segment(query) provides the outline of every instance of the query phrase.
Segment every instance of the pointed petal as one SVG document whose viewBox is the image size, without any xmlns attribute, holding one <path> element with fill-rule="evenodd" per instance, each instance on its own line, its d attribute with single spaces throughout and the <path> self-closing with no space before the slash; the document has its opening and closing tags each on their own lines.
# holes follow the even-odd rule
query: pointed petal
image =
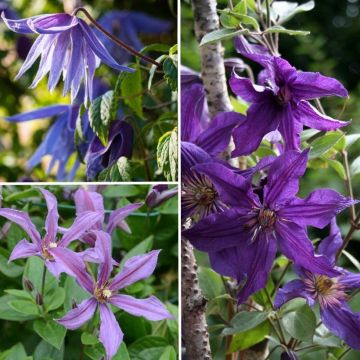
<svg viewBox="0 0 360 360">
<path fill-rule="evenodd" d="M 65 248 L 57 247 L 50 250 L 53 257 L 64 266 L 67 274 L 75 278 L 79 285 L 91 294 L 93 293 L 93 280 L 86 270 L 86 267 L 82 259 L 75 253 L 69 249 Z"/>
<path fill-rule="evenodd" d="M 301 297 L 307 300 L 307 301 L 310 306 L 314 305 L 314 299 L 310 295 L 310 294 L 306 292 L 303 281 L 299 279 L 295 279 L 285 284 L 282 288 L 278 290 L 275 297 L 274 304 L 275 308 L 279 308 L 287 302 L 295 298 Z"/>
<path fill-rule="evenodd" d="M 95 312 L 97 306 L 97 302 L 95 298 L 91 298 L 85 300 L 81 303 L 75 308 L 71 310 L 62 318 L 55 320 L 60 324 L 69 329 L 74 330 L 80 327 L 86 322 L 91 319 Z"/>
<path fill-rule="evenodd" d="M 306 101 L 301 101 L 298 105 L 296 111 L 296 116 L 300 122 L 301 122 L 306 126 L 310 128 L 326 131 L 336 130 L 337 129 L 346 126 L 351 123 L 334 119 L 326 115 L 322 114 L 314 107 Z"/>
<path fill-rule="evenodd" d="M 40 250 L 38 246 L 36 244 L 30 243 L 26 240 L 24 239 L 20 241 L 19 241 L 13 249 L 11 253 L 9 258 L 9 262 L 20 258 L 25 258 L 40 254 Z"/>
<path fill-rule="evenodd" d="M 114 277 L 109 286 L 110 290 L 118 290 L 123 288 L 140 280 L 144 279 L 148 277 L 152 274 L 155 269 L 157 262 L 158 256 L 161 250 L 154 250 L 146 254 L 135 256 L 126 261 L 122 270 Z"/>
<path fill-rule="evenodd" d="M 202 149 L 196 145 L 188 142 L 181 142 L 181 173 L 184 181 L 186 177 L 192 177 L 193 175 L 192 169 L 194 165 L 208 162 L 212 162 L 212 158 Z"/>
<path fill-rule="evenodd" d="M 58 261 L 53 261 L 45 260 L 45 264 L 50 273 L 57 279 L 59 279 L 59 277 L 61 274 L 62 273 L 66 273 L 66 267 L 62 266 L 64 265 Z M 51 254 L 51 251 L 50 252 Z"/>
<path fill-rule="evenodd" d="M 268 174 L 267 183 L 264 188 L 264 202 L 267 207 L 282 203 L 294 197 L 297 193 L 299 189 L 299 178 L 305 173 L 308 156 L 308 151 L 306 150 L 301 153 L 294 151 L 288 151 L 281 155 L 275 160 L 274 160 L 270 166 Z"/>
<path fill-rule="evenodd" d="M 248 209 L 260 204 L 258 197 L 252 191 L 250 182 L 242 176 L 237 174 L 232 170 L 222 164 L 213 162 L 211 163 L 197 165 L 194 169 L 198 172 L 207 176 L 211 180 L 224 203 L 236 207 Z"/>
<path fill-rule="evenodd" d="M 14 20 L 12 19 L 7 19 L 5 16 L 5 12 L 4 10 L 1 14 L 1 18 L 5 21 L 4 22 L 9 29 L 17 33 L 24 34 L 28 34 L 33 33 L 33 30 L 29 27 L 28 22 L 29 19 L 31 19 L 31 18 L 19 19 Z"/>
<path fill-rule="evenodd" d="M 69 106 L 67 105 L 55 105 L 51 106 L 45 107 L 39 109 L 28 112 L 15 115 L 7 117 L 5 117 L 6 120 L 12 122 L 17 122 L 15 123 L 38 119 L 47 118 L 58 115 L 67 111 L 69 111 Z"/>
<path fill-rule="evenodd" d="M 330 262 L 325 256 L 319 255 L 315 255 L 313 246 L 305 231 L 301 226 L 289 221 L 284 222 L 282 221 L 277 221 L 275 226 L 276 232 L 276 237 L 278 241 L 280 250 L 283 252 L 286 257 L 293 261 L 296 265 L 301 266 L 313 273 L 326 275 L 332 277 L 336 276 L 340 273 L 335 270 Z"/>
<path fill-rule="evenodd" d="M 343 303 L 341 307 L 333 307 L 329 306 L 321 309 L 320 315 L 323 322 L 326 327 L 334 334 L 342 339 L 352 348 L 360 350 L 360 341 L 359 337 L 360 329 L 360 313 L 353 313 L 347 304 Z"/>
<path fill-rule="evenodd" d="M 220 213 L 212 214 L 203 219 L 197 223 L 190 229 L 183 231 L 183 235 L 191 242 L 193 246 L 199 250 L 208 252 L 219 251 L 223 249 L 236 246 L 242 243 L 246 243 L 250 240 L 252 235 L 247 226 L 254 216 L 244 215 L 234 209 L 230 209 Z"/>
<path fill-rule="evenodd" d="M 233 112 L 226 112 L 222 113 L 218 113 L 213 119 L 210 124 L 208 128 L 201 133 L 198 137 L 196 141 L 197 145 L 204 149 L 210 156 L 215 156 L 224 151 L 229 144 L 233 128 L 238 125 L 245 121 L 245 117 L 239 113 Z"/>
<path fill-rule="evenodd" d="M 346 272 L 346 273 L 342 275 L 338 278 L 340 283 L 346 287 L 348 289 L 359 289 L 360 287 L 360 274 L 355 274 L 350 272 Z"/>
<path fill-rule="evenodd" d="M 51 242 L 55 242 L 58 228 L 58 222 L 59 216 L 57 206 L 57 200 L 55 196 L 47 190 L 45 189 L 41 189 L 40 187 L 39 191 L 40 190 L 44 197 L 46 201 L 48 212 L 46 219 L 45 225 L 46 233 L 47 231 L 46 236 L 44 240 L 46 244 L 50 243 Z"/>
<path fill-rule="evenodd" d="M 343 210 L 353 204 L 358 203 L 348 198 L 346 198 L 337 192 L 331 189 L 318 189 L 309 194 L 306 199 L 295 198 L 278 211 L 279 217 L 295 222 L 301 226 L 305 226 L 310 225 L 318 228 L 322 228 L 329 224 L 333 217 L 334 217 Z"/>
<path fill-rule="evenodd" d="M 336 79 L 324 76 L 319 73 L 309 72 L 304 72 L 298 71 L 297 73 L 296 80 L 291 84 L 292 90 L 297 99 L 310 100 L 322 97 L 329 96 L 334 96 L 347 97 L 348 93 L 342 84 Z"/>
<path fill-rule="evenodd" d="M 98 284 L 101 286 L 108 280 L 113 268 L 112 263 L 112 247 L 111 238 L 109 234 L 102 231 L 93 231 L 96 236 L 96 240 L 94 249 L 98 256 L 101 261 L 99 266 L 98 273 Z"/>
<path fill-rule="evenodd" d="M 337 225 L 336 223 L 336 219 L 335 217 L 331 220 L 330 231 L 330 235 L 325 238 L 321 241 L 318 247 L 318 253 L 322 254 L 328 257 L 332 264 L 335 264 L 336 256 L 337 253 L 341 246 L 343 242 L 340 230 Z"/>
<path fill-rule="evenodd" d="M 103 216 L 103 214 L 96 212 L 89 211 L 82 213 L 76 217 L 74 222 L 64 235 L 62 239 L 59 241 L 58 245 L 63 247 L 67 247 L 72 241 L 80 239 L 82 235 L 83 235 L 95 225 Z"/>
<path fill-rule="evenodd" d="M 117 321 L 113 313 L 110 309 L 107 304 L 99 304 L 100 314 L 100 323 L 101 321 L 99 339 L 104 346 L 107 357 L 108 360 L 110 360 L 117 352 L 123 339 L 123 334 Z"/>
<path fill-rule="evenodd" d="M 79 23 L 81 27 L 83 35 L 86 41 L 91 48 L 94 53 L 100 58 L 102 62 L 115 69 L 121 71 L 134 72 L 135 70 L 125 66 L 120 65 L 116 61 L 109 53 L 106 49 L 98 39 L 91 29 L 83 20 L 79 19 Z"/>
<path fill-rule="evenodd" d="M 278 114 L 280 120 L 279 125 L 279 130 L 285 143 L 285 151 L 294 150 L 300 150 L 300 146 L 301 142 L 300 135 L 303 129 L 303 125 L 296 115 L 291 105 L 290 104 Z"/>
<path fill-rule="evenodd" d="M 253 61 L 257 62 L 260 64 L 264 65 L 266 62 L 266 60 L 271 58 L 272 57 L 269 52 L 269 51 L 265 46 L 256 44 L 249 43 L 245 37 L 246 36 L 237 36 L 239 37 L 235 37 L 234 45 L 237 52 Z"/>
<path fill-rule="evenodd" d="M 133 203 L 135 204 L 130 204 L 123 207 L 115 210 L 110 214 L 109 221 L 107 227 L 107 233 L 112 234 L 116 227 L 120 225 L 123 225 L 125 218 L 138 209 L 142 206 L 143 206 L 143 203 Z"/>
<path fill-rule="evenodd" d="M 232 153 L 232 157 L 250 154 L 257 149 L 266 134 L 275 130 L 278 128 L 280 119 L 278 106 L 274 105 L 273 100 L 264 98 L 266 99 L 263 101 L 257 102 L 251 105 L 247 112 L 246 120 L 242 122 L 233 130 L 233 137 L 235 145 L 235 149 Z"/>
<path fill-rule="evenodd" d="M 84 83 L 85 89 L 85 104 L 88 98 L 91 102 L 93 99 L 93 85 L 95 72 L 96 68 L 100 65 L 100 61 L 99 59 L 89 47 L 85 46 L 83 48 L 85 51 L 85 66 L 87 70 L 85 73 L 85 85 Z"/>
<path fill-rule="evenodd" d="M 76 16 L 72 16 L 64 13 L 56 13 L 58 14 L 44 15 L 34 18 L 29 19 L 29 27 L 35 32 L 42 34 L 54 34 L 64 32 L 78 25 L 78 19 Z"/>
<path fill-rule="evenodd" d="M 127 295 L 115 295 L 111 297 L 110 302 L 113 305 L 123 310 L 132 315 L 137 316 L 142 316 L 149 320 L 156 321 L 160 320 L 174 318 L 169 312 L 161 301 L 155 297 L 151 296 L 145 299 L 137 299 L 131 296 Z"/>
<path fill-rule="evenodd" d="M 41 239 L 40 235 L 35 226 L 32 222 L 28 214 L 24 212 L 12 209 L 11 209 L 4 208 L 0 209 L 0 216 L 2 216 L 11 221 L 19 225 L 29 236 L 33 243 L 37 245 L 40 249 L 41 247 Z"/>
</svg>

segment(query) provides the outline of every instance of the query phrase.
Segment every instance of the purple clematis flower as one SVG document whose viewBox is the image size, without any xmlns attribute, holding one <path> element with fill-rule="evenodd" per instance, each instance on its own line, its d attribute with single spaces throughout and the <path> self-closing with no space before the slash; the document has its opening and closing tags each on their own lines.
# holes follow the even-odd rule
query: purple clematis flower
<svg viewBox="0 0 360 360">
<path fill-rule="evenodd" d="M 43 195 L 46 201 L 48 212 L 45 223 L 46 235 L 42 238 L 27 213 L 9 208 L 4 208 L 0 209 L 0 215 L 17 224 L 30 236 L 31 243 L 24 239 L 19 242 L 14 248 L 8 261 L 12 261 L 21 258 L 26 258 L 32 256 L 38 256 L 43 259 L 48 270 L 57 278 L 64 269 L 53 257 L 53 250 L 57 248 L 65 248 L 73 241 L 78 239 L 99 220 L 102 218 L 100 213 L 92 211 L 87 211 L 76 217 L 73 224 L 65 233 L 60 240 L 57 240 L 58 226 L 58 220 L 59 216 L 57 208 L 57 201 L 54 195 L 45 189 L 39 189 Z"/>
<path fill-rule="evenodd" d="M 124 11 L 114 10 L 105 13 L 98 21 L 106 30 L 114 35 L 139 52 L 144 46 L 141 41 L 139 36 L 143 34 L 146 35 L 160 35 L 164 33 L 168 33 L 172 28 L 173 24 L 171 21 L 154 18 L 144 13 L 135 11 Z M 131 59 L 131 55 L 125 50 L 116 45 L 100 31 L 96 30 L 96 32 L 99 38 L 104 45 L 119 63 L 123 64 L 129 62 Z"/>
<path fill-rule="evenodd" d="M 150 208 L 154 208 L 161 205 L 162 204 L 171 198 L 177 195 L 178 191 L 178 188 L 176 187 L 169 189 L 168 185 L 164 184 L 162 185 L 154 185 L 149 192 L 145 200 L 145 204 Z"/>
<path fill-rule="evenodd" d="M 354 313 L 351 309 L 347 302 L 348 297 L 347 293 L 354 289 L 360 289 L 360 274 L 354 274 L 344 269 L 335 266 L 335 257 L 342 244 L 342 240 L 340 232 L 333 218 L 331 225 L 331 230 L 330 235 L 321 242 L 319 246 L 318 251 L 329 259 L 338 273 L 338 276 L 330 276 L 323 275 L 298 267 L 293 268 L 301 279 L 292 280 L 277 292 L 274 304 L 278 309 L 285 303 L 292 299 L 299 297 L 305 298 L 309 305 L 313 306 L 318 302 L 320 306 L 320 314 L 323 324 L 333 333 L 345 341 L 351 347 L 355 349 L 360 349 L 360 313 Z"/>
<path fill-rule="evenodd" d="M 70 90 L 72 102 L 74 100 L 80 88 L 82 79 L 84 79 L 85 87 L 85 96 L 84 101 L 86 105 L 89 100 L 93 100 L 93 83 L 95 71 L 101 61 L 116 70 L 131 72 L 135 70 L 124 66 L 117 63 L 97 37 L 91 28 L 81 18 L 63 13 L 46 15 L 35 16 L 30 18 L 15 20 L 6 18 L 3 12 L 1 16 L 8 28 L 15 32 L 22 34 L 28 34 L 33 33 L 40 34 L 34 43 L 25 61 L 15 79 L 20 78 L 34 63 L 41 55 L 41 58 L 38 71 L 30 87 L 34 88 L 47 73 L 49 73 L 48 85 L 49 91 L 54 90 L 63 72 L 64 85 L 63 95 L 67 94 Z"/>
<path fill-rule="evenodd" d="M 200 164 L 195 167 L 196 171 L 207 176 L 213 183 L 222 201 L 232 208 L 208 216 L 183 233 L 197 249 L 208 252 L 212 266 L 220 274 L 233 277 L 243 284 L 238 296 L 239 302 L 246 301 L 249 296 L 265 286 L 278 246 L 284 255 L 297 264 L 313 272 L 330 276 L 338 275 L 326 257 L 315 255 L 313 246 L 307 235 L 306 228 L 309 225 L 321 228 L 327 225 L 333 216 L 355 202 L 334 191 L 329 189 L 314 190 L 306 199 L 296 197 L 299 187 L 299 180 L 306 170 L 308 150 L 301 153 L 294 151 L 288 151 L 274 160 L 268 166 L 268 178 L 263 180 L 261 186 L 251 187 L 251 175 L 247 178 L 234 172 L 224 165 L 217 163 Z"/>
<path fill-rule="evenodd" d="M 173 318 L 164 305 L 154 296 L 144 299 L 139 299 L 123 294 L 119 294 L 118 291 L 138 281 L 149 277 L 153 272 L 156 266 L 159 250 L 154 250 L 147 254 L 143 255 L 135 256 L 126 261 L 122 270 L 111 280 L 110 277 L 112 271 L 111 246 L 111 240 L 110 235 L 102 231 L 95 231 L 97 247 L 102 250 L 103 258 L 103 262 L 99 266 L 97 280 L 93 279 L 86 269 L 84 262 L 74 253 L 70 250 L 65 248 L 58 248 L 54 250 L 54 256 L 57 261 L 61 262 L 68 275 L 73 276 L 81 287 L 89 293 L 91 297 L 85 300 L 74 309 L 70 311 L 62 318 L 56 321 L 68 329 L 77 329 L 90 319 L 98 307 L 100 314 L 100 325 L 99 340 L 104 346 L 106 353 L 106 358 L 109 360 L 115 355 L 123 339 L 123 334 L 115 317 L 109 305 L 112 305 L 135 316 L 142 316 L 149 320 L 154 321 Z"/>
<path fill-rule="evenodd" d="M 335 79 L 316 73 L 298 71 L 285 60 L 279 57 L 266 58 L 262 62 L 266 69 L 261 74 L 261 85 L 255 85 L 247 78 L 239 77 L 234 71 L 230 80 L 230 85 L 234 93 L 251 103 L 245 121 L 240 122 L 238 127 L 234 129 L 233 134 L 235 146 L 232 156 L 246 155 L 256 150 L 265 135 L 278 129 L 285 143 L 285 150 L 300 150 L 300 134 L 304 126 L 324 131 L 335 130 L 350 123 L 333 119 L 320 113 L 307 101 L 326 96 L 339 96 L 344 97 L 348 96 L 346 89 Z"/>
</svg>

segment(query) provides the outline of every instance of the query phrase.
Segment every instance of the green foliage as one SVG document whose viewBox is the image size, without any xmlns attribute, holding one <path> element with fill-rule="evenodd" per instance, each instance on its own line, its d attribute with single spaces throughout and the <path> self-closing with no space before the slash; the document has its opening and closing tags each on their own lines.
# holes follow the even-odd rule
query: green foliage
<svg viewBox="0 0 360 360">
<path fill-rule="evenodd" d="M 168 181 L 176 181 L 177 177 L 178 159 L 178 137 L 177 130 L 176 128 L 164 134 L 159 140 L 157 148 L 157 162 L 160 170 Z"/>
</svg>

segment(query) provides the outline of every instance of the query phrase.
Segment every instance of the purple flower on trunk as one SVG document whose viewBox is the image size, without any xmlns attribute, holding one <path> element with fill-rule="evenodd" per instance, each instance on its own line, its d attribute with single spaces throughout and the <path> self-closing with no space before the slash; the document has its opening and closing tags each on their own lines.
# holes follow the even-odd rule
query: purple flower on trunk
<svg viewBox="0 0 360 360">
<path fill-rule="evenodd" d="M 306 230 L 308 225 L 322 228 L 330 222 L 331 218 L 355 202 L 330 189 L 321 189 L 313 191 L 306 199 L 296 197 L 299 187 L 299 180 L 306 170 L 308 150 L 301 153 L 294 151 L 288 151 L 268 164 L 268 177 L 262 181 L 261 186 L 251 187 L 251 175 L 247 178 L 234 172 L 224 165 L 217 163 L 200 164 L 195 167 L 197 172 L 205 175 L 212 181 L 221 200 L 231 208 L 208 216 L 183 233 L 199 251 L 208 251 L 212 267 L 221 274 L 235 278 L 243 285 L 238 296 L 239 302 L 246 301 L 249 296 L 265 286 L 278 247 L 284 255 L 297 264 L 313 272 L 330 276 L 338 275 L 326 257 L 314 255 L 314 250 Z"/>
<path fill-rule="evenodd" d="M 58 230 L 58 222 L 59 216 L 57 206 L 57 201 L 54 195 L 45 189 L 39 189 L 43 195 L 46 201 L 48 212 L 45 223 L 46 235 L 42 238 L 32 222 L 28 214 L 24 212 L 8 208 L 4 208 L 0 209 L 0 215 L 17 224 L 30 236 L 31 243 L 24 239 L 19 242 L 13 249 L 9 259 L 11 261 L 21 258 L 26 258 L 32 256 L 38 256 L 43 259 L 48 270 L 57 278 L 60 273 L 64 271 L 60 263 L 55 260 L 53 254 L 53 250 L 57 248 L 66 248 L 73 241 L 78 239 L 96 223 L 101 219 L 101 214 L 94 211 L 87 211 L 76 217 L 71 227 L 67 230 L 60 240 L 57 239 Z"/>
<path fill-rule="evenodd" d="M 49 72 L 48 87 L 50 91 L 54 89 L 59 81 L 62 73 L 64 81 L 63 96 L 71 90 L 71 99 L 74 100 L 80 88 L 82 79 L 84 79 L 85 89 L 85 104 L 93 98 L 93 83 L 95 71 L 101 61 L 116 70 L 132 72 L 133 69 L 118 64 L 99 40 L 88 24 L 78 17 L 63 13 L 46 15 L 35 16 L 30 18 L 15 20 L 6 18 L 3 12 L 1 16 L 8 28 L 17 33 L 26 34 L 35 33 L 40 35 L 35 41 L 25 61 L 15 79 L 20 78 L 34 63 L 41 56 L 39 69 L 30 87 L 34 88 Z"/>
<path fill-rule="evenodd" d="M 110 280 L 110 276 L 112 271 L 111 244 L 111 240 L 110 235 L 102 231 L 94 231 L 97 238 L 96 242 L 103 255 L 103 262 L 100 263 L 96 281 L 87 271 L 84 262 L 70 250 L 65 248 L 58 248 L 54 250 L 54 256 L 57 261 L 61 262 L 68 275 L 73 276 L 81 287 L 89 293 L 91 297 L 85 300 L 74 309 L 70 311 L 62 318 L 57 320 L 60 324 L 69 329 L 76 329 L 92 318 L 98 307 L 100 314 L 100 326 L 99 339 L 104 346 L 106 353 L 106 358 L 109 360 L 116 354 L 123 338 L 123 334 L 115 317 L 110 307 L 112 305 L 134 316 L 142 316 L 149 320 L 154 321 L 173 318 L 161 301 L 154 296 L 144 299 L 137 299 L 131 296 L 117 293 L 131 284 L 148 277 L 152 274 L 156 266 L 159 250 L 154 250 L 147 254 L 143 255 L 135 256 L 126 261 L 121 271 Z"/>
<path fill-rule="evenodd" d="M 234 129 L 233 134 L 235 146 L 232 156 L 246 155 L 256 150 L 265 135 L 275 130 L 280 132 L 285 143 L 285 150 L 300 150 L 300 135 L 304 126 L 324 131 L 335 130 L 348 124 L 348 122 L 339 121 L 322 114 L 308 102 L 311 100 L 326 96 L 339 96 L 344 97 L 348 96 L 346 89 L 335 79 L 316 73 L 298 71 L 285 60 L 279 57 L 267 58 L 261 62 L 265 69 L 261 74 L 260 85 L 253 84 L 249 79 L 240 77 L 234 72 L 230 80 L 230 85 L 234 93 L 251 104 L 247 112 L 246 120 L 241 122 L 238 127 Z"/>
<path fill-rule="evenodd" d="M 304 269 L 300 267 L 295 267 L 294 270 L 301 279 L 292 280 L 279 290 L 276 296 L 274 304 L 278 309 L 285 303 L 292 299 L 299 297 L 305 298 L 309 305 L 313 306 L 318 302 L 320 306 L 320 314 L 323 324 L 333 333 L 345 341 L 351 347 L 355 349 L 360 349 L 360 313 L 354 313 L 351 309 L 347 302 L 348 297 L 348 293 L 352 290 L 360 288 L 360 274 L 354 274 L 335 265 L 335 257 L 342 244 L 342 240 L 340 232 L 333 218 L 331 225 L 331 230 L 330 235 L 321 242 L 319 246 L 318 251 L 329 259 L 338 273 L 338 276 L 328 276 Z"/>
<path fill-rule="evenodd" d="M 165 185 L 154 185 L 149 192 L 145 200 L 145 204 L 150 208 L 154 208 L 161 205 L 169 199 L 177 195 L 178 191 L 178 188 L 176 187 L 169 189 L 168 185 L 164 184 Z"/>
</svg>

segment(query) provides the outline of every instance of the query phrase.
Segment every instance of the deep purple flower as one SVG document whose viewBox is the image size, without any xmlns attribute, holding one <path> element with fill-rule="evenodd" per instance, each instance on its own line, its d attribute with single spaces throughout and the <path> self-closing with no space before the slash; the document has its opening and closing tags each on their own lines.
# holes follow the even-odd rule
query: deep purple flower
<svg viewBox="0 0 360 360">
<path fill-rule="evenodd" d="M 318 250 L 332 262 L 334 270 L 338 271 L 338 275 L 331 277 L 307 270 L 300 267 L 295 267 L 294 270 L 301 279 L 292 280 L 279 290 L 276 296 L 274 304 L 278 309 L 285 303 L 292 299 L 299 297 L 305 298 L 309 305 L 313 306 L 318 302 L 320 306 L 320 314 L 323 324 L 333 333 L 345 341 L 351 348 L 360 349 L 360 313 L 354 313 L 351 309 L 347 302 L 348 294 L 351 290 L 360 288 L 360 274 L 354 274 L 335 265 L 335 256 L 342 244 L 342 240 L 339 228 L 337 226 L 334 218 L 331 224 L 331 234 L 321 242 Z"/>
<path fill-rule="evenodd" d="M 261 186 L 252 186 L 250 179 L 235 173 L 227 167 L 218 163 L 200 164 L 195 167 L 196 171 L 207 176 L 213 183 L 222 201 L 232 207 L 219 213 L 211 214 L 183 233 L 197 249 L 208 252 L 212 266 L 218 273 L 236 278 L 243 286 L 239 294 L 239 302 L 243 302 L 252 294 L 265 286 L 278 247 L 284 255 L 297 264 L 311 271 L 330 276 L 338 274 L 332 268 L 326 256 L 315 256 L 313 246 L 307 235 L 306 229 L 308 225 L 322 228 L 330 222 L 331 218 L 344 209 L 354 203 L 351 199 L 346 198 L 335 191 L 328 189 L 315 190 L 307 198 L 303 199 L 296 197 L 299 187 L 299 180 L 306 170 L 308 150 L 301 153 L 294 151 L 288 151 L 271 162 L 269 166 L 267 179 L 263 179 Z"/>
<path fill-rule="evenodd" d="M 162 185 L 154 185 L 149 192 L 145 200 L 145 204 L 150 208 L 154 208 L 161 205 L 162 204 L 171 198 L 177 195 L 178 191 L 178 188 L 176 187 L 169 189 L 168 185 L 164 184 Z"/>
<path fill-rule="evenodd" d="M 135 70 L 124 66 L 117 63 L 98 39 L 91 28 L 81 18 L 63 13 L 46 15 L 35 16 L 30 18 L 17 20 L 7 19 L 3 13 L 1 16 L 8 28 L 15 32 L 23 34 L 35 33 L 40 35 L 35 41 L 25 61 L 15 79 L 20 78 L 34 63 L 41 55 L 41 58 L 38 71 L 33 82 L 30 87 L 34 88 L 47 73 L 49 73 L 48 87 L 50 91 L 54 89 L 60 79 L 62 72 L 64 81 L 63 96 L 71 90 L 71 99 L 74 100 L 80 88 L 82 79 L 84 78 L 85 90 L 85 104 L 93 98 L 93 83 L 95 71 L 101 61 L 116 70 L 131 72 Z"/>
<path fill-rule="evenodd" d="M 114 278 L 110 280 L 110 276 L 112 271 L 111 244 L 111 240 L 110 235 L 102 231 L 94 231 L 97 237 L 96 246 L 103 255 L 103 261 L 99 266 L 97 280 L 93 279 L 87 271 L 84 263 L 75 253 L 68 249 L 64 248 L 58 248 L 54 250 L 54 256 L 57 261 L 61 262 L 68 275 L 73 276 L 81 287 L 89 293 L 91 297 L 85 300 L 74 309 L 70 311 L 62 318 L 57 320 L 60 324 L 69 329 L 77 329 L 90 319 L 98 307 L 100 312 L 100 325 L 99 340 L 104 346 L 106 353 L 106 358 L 110 360 L 116 353 L 123 339 L 123 334 L 115 317 L 109 305 L 112 305 L 135 316 L 142 316 L 149 320 L 159 320 L 172 318 L 172 316 L 161 302 L 154 296 L 144 299 L 137 299 L 131 296 L 123 294 L 118 294 L 118 291 L 138 281 L 149 277 L 153 272 L 156 266 L 159 250 L 154 250 L 147 254 L 143 255 L 135 256 L 126 261 L 123 268 Z"/>
<path fill-rule="evenodd" d="M 173 25 L 171 21 L 154 18 L 144 13 L 135 11 L 124 11 L 114 10 L 105 13 L 98 21 L 106 30 L 114 35 L 139 52 L 144 47 L 140 39 L 139 35 L 158 35 L 169 32 L 172 29 Z M 129 62 L 132 56 L 125 50 L 116 45 L 100 31 L 96 30 L 97 35 L 103 44 L 119 63 L 123 64 Z"/>
<path fill-rule="evenodd" d="M 234 93 L 251 104 L 247 112 L 246 120 L 241 122 L 238 127 L 234 129 L 233 136 L 236 147 L 232 154 L 233 156 L 246 155 L 256 150 L 265 135 L 275 130 L 279 130 L 285 143 L 286 150 L 300 149 L 300 134 L 304 126 L 324 131 L 335 130 L 349 123 L 333 119 L 321 113 L 307 101 L 326 96 L 339 96 L 344 97 L 348 96 L 346 89 L 335 79 L 316 73 L 298 71 L 285 60 L 279 57 L 273 57 L 262 62 L 266 69 L 261 74 L 261 85 L 255 85 L 247 78 L 239 77 L 234 71 L 230 80 L 230 85 Z"/>
<path fill-rule="evenodd" d="M 42 238 L 27 213 L 21 211 L 8 208 L 4 208 L 0 209 L 0 215 L 17 224 L 30 236 L 31 243 L 24 239 L 19 242 L 13 249 L 9 259 L 11 261 L 21 258 L 26 258 L 32 256 L 38 256 L 43 259 L 48 270 L 57 278 L 63 270 L 62 266 L 54 259 L 53 250 L 57 248 L 65 248 L 73 241 L 78 239 L 99 220 L 102 218 L 100 213 L 92 211 L 87 211 L 76 217 L 73 224 L 65 233 L 60 240 L 57 239 L 58 229 L 58 220 L 59 216 L 57 208 L 57 201 L 54 195 L 45 189 L 39 189 L 43 195 L 47 204 L 48 212 L 45 223 L 46 235 Z"/>
</svg>

